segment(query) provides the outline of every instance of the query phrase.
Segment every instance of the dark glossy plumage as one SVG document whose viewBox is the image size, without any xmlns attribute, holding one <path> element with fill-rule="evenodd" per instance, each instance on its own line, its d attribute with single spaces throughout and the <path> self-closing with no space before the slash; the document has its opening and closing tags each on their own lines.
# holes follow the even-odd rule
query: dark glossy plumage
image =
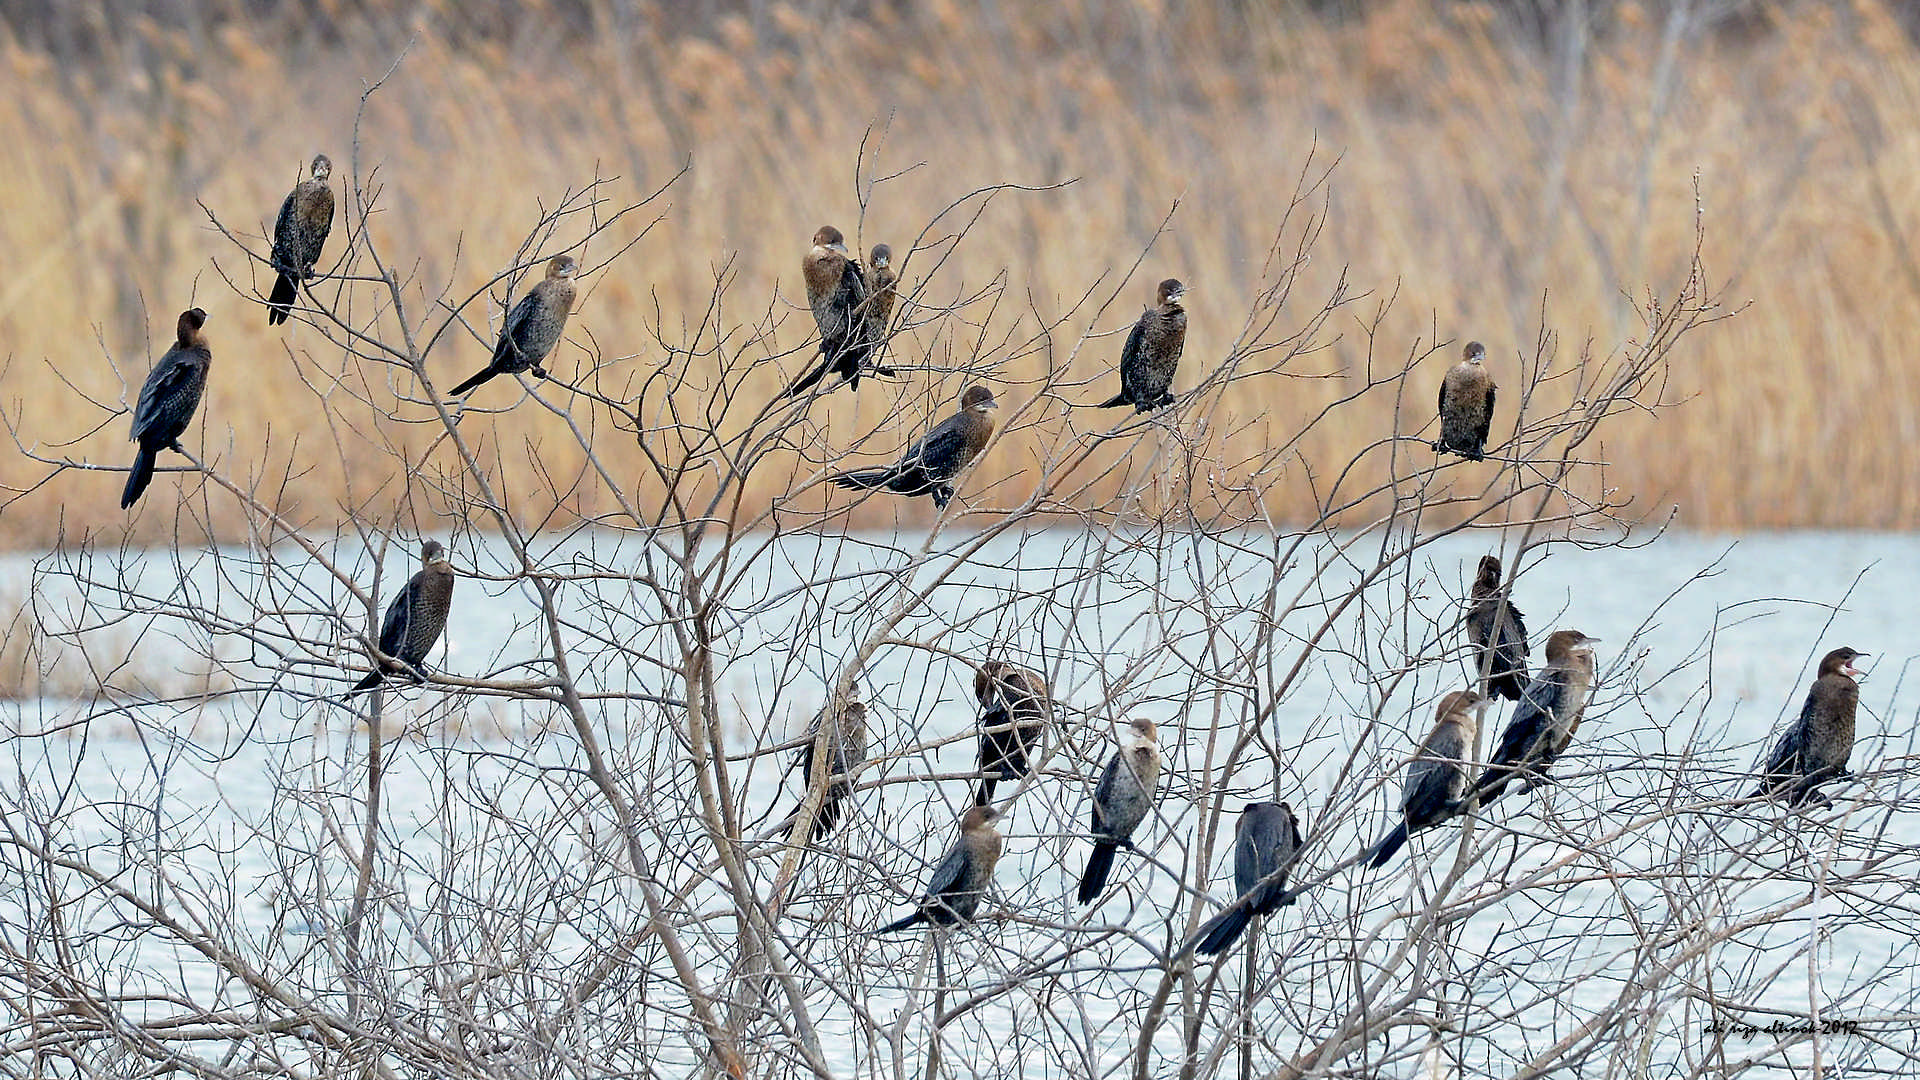
<svg viewBox="0 0 1920 1080">
<path fill-rule="evenodd" d="M 1095 843 L 1078 888 L 1079 902 L 1092 903 L 1104 890 L 1119 846 L 1131 846 L 1131 835 L 1151 810 L 1162 766 L 1155 725 L 1149 720 L 1137 719 L 1130 722 L 1131 736 L 1109 761 L 1096 787 L 1089 821 Z"/>
<path fill-rule="evenodd" d="M 852 795 L 851 776 L 867 759 L 868 737 L 865 705 L 857 700 L 849 700 L 837 710 L 825 710 L 813 718 L 807 732 L 810 737 L 797 753 L 796 766 L 802 773 L 808 790 L 824 785 L 825 789 L 810 835 L 811 840 L 818 841 L 835 827 L 841 818 L 845 801 Z"/>
<path fill-rule="evenodd" d="M 976 803 L 990 803 L 998 780 L 1017 781 L 1027 776 L 1045 737 L 1051 708 L 1046 682 L 1040 674 L 999 661 L 987 661 L 976 670 L 974 689 L 981 711 L 977 723 L 979 731 L 978 764 L 983 777 L 976 794 Z"/>
<path fill-rule="evenodd" d="M 839 229 L 823 225 L 814 235 L 813 243 L 801 266 L 809 303 L 821 337 L 818 364 L 788 389 L 788 396 L 797 396 L 819 382 L 829 371 L 847 380 L 856 391 L 862 373 L 893 376 L 893 370 L 873 365 L 885 328 L 884 320 L 875 320 L 873 306 L 868 303 L 868 274 L 849 253 Z"/>
<path fill-rule="evenodd" d="M 972 806 L 961 816 L 959 838 L 936 867 L 915 912 L 881 928 L 876 933 L 887 933 L 902 930 L 921 922 L 942 927 L 973 919 L 990 884 L 995 866 L 1003 850 L 1003 838 L 992 825 L 1001 815 L 990 806 Z"/>
<path fill-rule="evenodd" d="M 1098 407 L 1109 408 L 1130 404 L 1143 413 L 1171 404 L 1174 400 L 1170 389 L 1183 349 L 1188 317 L 1181 303 L 1189 291 L 1178 279 L 1165 279 L 1156 289 L 1156 306 L 1144 311 L 1126 339 L 1120 364 L 1121 392 Z"/>
<path fill-rule="evenodd" d="M 1510 601 L 1510 590 L 1501 586 L 1502 565 L 1497 557 L 1488 555 L 1481 558 L 1470 594 L 1471 606 L 1466 619 L 1466 634 L 1474 649 L 1475 672 L 1485 675 L 1488 695 L 1519 701 L 1528 682 L 1528 641 L 1523 615 Z"/>
<path fill-rule="evenodd" d="M 1297 819 L 1288 803 L 1261 802 L 1245 806 L 1237 823 L 1234 856 L 1236 900 L 1204 925 L 1196 936 L 1195 951 L 1205 955 L 1217 955 L 1233 945 L 1253 917 L 1267 915 L 1293 902 L 1285 887 L 1290 868 L 1303 844 Z"/>
<path fill-rule="evenodd" d="M 983 386 L 972 386 L 963 394 L 959 411 L 932 429 L 925 437 L 911 446 L 893 466 L 837 474 L 829 480 L 845 489 L 885 490 L 908 496 L 930 494 L 937 508 L 944 508 L 954 495 L 953 480 L 969 465 L 990 440 L 995 424 L 989 413 L 998 407 L 991 390 Z"/>
<path fill-rule="evenodd" d="M 536 378 L 545 378 L 547 373 L 541 366 L 561 340 L 576 297 L 576 287 L 572 280 L 578 269 L 576 260 L 570 255 L 558 255 L 549 261 L 544 279 L 533 287 L 511 310 L 503 324 L 489 365 L 448 392 L 448 396 L 459 396 L 499 375 L 531 371 Z"/>
<path fill-rule="evenodd" d="M 422 567 L 392 599 L 384 615 L 379 642 L 379 651 L 386 659 L 378 659 L 374 669 L 349 691 L 349 695 L 371 689 L 381 684 L 386 674 L 403 675 L 417 683 L 422 682 L 426 659 L 444 631 L 448 620 L 455 576 L 441 543 L 426 539 L 421 548 Z"/>
<path fill-rule="evenodd" d="M 269 326 L 286 322 L 297 295 L 297 284 L 310 277 L 330 231 L 335 209 L 334 195 L 329 185 L 331 163 L 325 154 L 319 154 L 311 162 L 311 179 L 298 183 L 283 202 L 275 226 L 271 262 L 277 276 L 269 297 Z"/>
<path fill-rule="evenodd" d="M 195 307 L 179 314 L 175 343 L 152 369 L 143 386 L 134 411 L 131 439 L 140 445 L 122 495 L 121 508 L 128 509 L 140 498 L 152 480 L 159 450 L 168 449 L 184 452 L 177 441 L 186 430 L 203 396 L 211 361 L 210 349 L 201 330 L 207 318 L 205 311 Z"/>
<path fill-rule="evenodd" d="M 1484 366 L 1485 348 L 1480 342 L 1470 342 L 1465 346 L 1464 359 L 1450 370 L 1444 379 L 1439 392 L 1438 407 L 1441 424 L 1440 438 L 1435 444 L 1436 451 L 1455 453 L 1476 461 L 1482 460 L 1494 410 L 1497 387 L 1493 378 Z"/>
<path fill-rule="evenodd" d="M 1859 690 L 1855 677 L 1860 674 L 1851 661 L 1869 655 L 1844 646 L 1825 655 L 1798 717 L 1788 726 L 1764 764 L 1761 784 L 1752 794 L 1783 798 L 1796 807 L 1824 797 L 1816 791 L 1820 784 L 1851 775 L 1847 767 L 1855 737 Z"/>
<path fill-rule="evenodd" d="M 1468 761 L 1473 749 L 1480 695 L 1470 690 L 1447 694 L 1437 706 L 1434 726 L 1420 744 L 1413 759 L 1406 768 L 1400 805 L 1401 821 L 1362 858 L 1371 868 L 1383 867 L 1414 833 L 1452 819 L 1464 810 L 1464 800 L 1471 779 Z"/>
<path fill-rule="evenodd" d="M 1475 789 L 1483 807 L 1498 799 L 1512 780 L 1522 777 L 1532 779 L 1544 777 L 1546 770 L 1565 750 L 1578 726 L 1596 673 L 1591 646 L 1597 640 L 1574 630 L 1560 630 L 1549 636 L 1545 648 L 1546 663 L 1534 676 L 1512 714 Z"/>
</svg>

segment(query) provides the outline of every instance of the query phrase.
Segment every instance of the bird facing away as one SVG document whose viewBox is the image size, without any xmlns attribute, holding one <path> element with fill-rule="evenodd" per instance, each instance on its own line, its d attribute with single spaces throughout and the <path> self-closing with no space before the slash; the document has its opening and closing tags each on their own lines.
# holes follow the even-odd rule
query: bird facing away
<svg viewBox="0 0 1920 1080">
<path fill-rule="evenodd" d="M 1205 955 L 1216 955 L 1230 948 L 1254 915 L 1265 916 L 1293 902 L 1284 889 L 1291 865 L 1303 845 L 1298 823 L 1289 803 L 1261 802 L 1245 806 L 1235 828 L 1234 875 L 1237 899 L 1203 926 L 1196 938 L 1195 951 Z"/>
<path fill-rule="evenodd" d="M 1851 775 L 1847 765 L 1854 742 L 1859 690 L 1855 677 L 1862 673 L 1851 662 L 1868 654 L 1844 646 L 1825 655 L 1798 718 L 1790 724 L 1767 759 L 1760 785 L 1753 794 L 1787 799 L 1792 806 L 1801 806 L 1816 798 L 1826 801 L 1816 790 L 1819 784 Z"/>
<path fill-rule="evenodd" d="M 1510 589 L 1501 587 L 1502 566 L 1498 557 L 1487 555 L 1481 558 L 1470 594 L 1471 605 L 1465 623 L 1468 640 L 1473 647 L 1476 674 L 1485 678 L 1489 696 L 1519 701 L 1528 681 L 1527 663 L 1529 651 L 1523 615 L 1509 600 Z"/>
<path fill-rule="evenodd" d="M 1436 452 L 1451 452 L 1476 461 L 1482 461 L 1495 404 L 1497 384 L 1484 366 L 1485 347 L 1478 341 L 1465 345 L 1464 359 L 1453 367 L 1444 378 L 1439 392 L 1438 407 L 1441 424 L 1440 438 L 1434 445 Z"/>
<path fill-rule="evenodd" d="M 1547 767 L 1564 752 L 1578 727 L 1596 673 L 1591 645 L 1599 640 L 1576 630 L 1559 630 L 1550 635 L 1545 646 L 1545 665 L 1536 673 L 1508 721 L 1489 763 L 1475 787 L 1483 808 L 1499 798 L 1512 780 L 1522 773 L 1530 773 L 1529 782 L 1545 775 Z"/>
<path fill-rule="evenodd" d="M 286 322 L 297 295 L 297 285 L 311 276 L 331 227 L 335 209 L 334 195 L 329 185 L 331 162 L 325 154 L 318 154 L 311 163 L 311 179 L 298 183 L 284 200 L 275 225 L 271 262 L 277 276 L 269 297 L 269 326 Z"/>
<path fill-rule="evenodd" d="M 967 389 L 961 398 L 959 411 L 933 428 L 926 436 L 911 446 L 893 466 L 837 474 L 829 479 L 835 484 L 846 489 L 884 490 L 907 496 L 929 494 L 937 508 L 944 509 L 955 494 L 952 482 L 974 459 L 991 439 L 996 423 L 988 414 L 999 406 L 990 389 L 977 384 Z"/>
<path fill-rule="evenodd" d="M 915 912 L 879 929 L 876 933 L 888 933 L 906 929 L 922 921 L 934 926 L 949 926 L 959 922 L 972 920 L 991 881 L 994 869 L 1003 849 L 1003 837 L 992 825 L 1002 815 L 991 806 L 972 806 L 960 817 L 960 837 L 936 867 Z"/>
<path fill-rule="evenodd" d="M 877 244 L 872 249 L 863 275 L 867 297 L 864 313 L 867 321 L 867 338 L 874 343 L 873 358 L 877 360 L 897 298 L 897 275 L 891 267 L 891 250 L 888 244 Z"/>
<path fill-rule="evenodd" d="M 1157 287 L 1156 306 L 1143 312 L 1126 339 L 1120 364 L 1121 392 L 1097 407 L 1110 408 L 1131 404 L 1140 414 L 1174 403 L 1170 388 L 1183 349 L 1188 317 L 1182 303 L 1189 291 L 1178 279 L 1163 280 Z"/>
<path fill-rule="evenodd" d="M 875 321 L 873 306 L 869 302 L 869 278 L 857 259 L 849 254 L 840 230 L 832 226 L 823 226 L 814 234 L 813 243 L 801 266 L 809 303 L 821 337 L 818 365 L 789 388 L 788 397 L 800 395 L 830 372 L 845 378 L 856 391 L 861 374 L 871 364 L 885 329 L 884 320 Z M 871 374 L 893 376 L 893 370 L 872 365 Z"/>
<path fill-rule="evenodd" d="M 120 501 L 123 509 L 129 508 L 139 499 L 152 480 L 158 453 L 163 448 L 185 453 L 178 440 L 188 426 L 204 393 L 212 355 L 202 331 L 207 315 L 198 307 L 182 312 L 178 318 L 176 342 L 153 367 L 143 385 L 134 412 L 131 439 L 140 445 Z"/>
<path fill-rule="evenodd" d="M 979 728 L 978 765 L 982 775 L 975 802 L 982 805 L 990 803 L 998 780 L 1019 781 L 1028 775 L 1045 738 L 1051 706 L 1046 681 L 1040 674 L 998 660 L 981 663 L 975 674 L 974 691 L 981 710 L 977 723 Z"/>
<path fill-rule="evenodd" d="M 426 658 L 443 633 L 449 614 L 455 575 L 440 542 L 425 539 L 420 552 L 422 567 L 390 602 L 383 619 L 375 668 L 349 691 L 348 696 L 371 689 L 381 684 L 385 674 L 405 675 L 417 683 L 425 682 L 423 672 Z"/>
<path fill-rule="evenodd" d="M 867 758 L 868 736 L 864 703 L 851 698 L 837 709 L 828 709 L 815 716 L 808 728 L 809 740 L 798 750 L 795 765 L 802 772 L 808 791 L 820 786 L 825 788 L 810 834 L 811 841 L 818 841 L 833 829 L 841 818 L 845 801 L 852 795 L 851 776 Z M 797 823 L 798 810 L 790 822 Z"/>
<path fill-rule="evenodd" d="M 1423 739 L 1406 768 L 1400 805 L 1401 821 L 1362 857 L 1371 868 L 1384 867 L 1413 834 L 1444 822 L 1462 813 L 1470 779 L 1468 759 L 1475 741 L 1479 708 L 1484 699 L 1476 692 L 1469 690 L 1450 693 L 1441 699 L 1436 711 L 1434 728 Z"/>
<path fill-rule="evenodd" d="M 1082 904 L 1094 902 L 1105 888 L 1119 846 L 1132 847 L 1130 837 L 1152 807 L 1162 765 L 1155 726 L 1150 720 L 1136 719 L 1130 722 L 1132 734 L 1108 763 L 1096 787 L 1091 812 L 1091 829 L 1095 843 L 1078 888 L 1078 899 Z"/>
<path fill-rule="evenodd" d="M 459 396 L 499 375 L 531 371 L 536 378 L 547 378 L 547 372 L 540 366 L 559 343 L 576 297 L 576 288 L 572 280 L 579 267 L 572 256 L 562 254 L 548 261 L 544 279 L 533 287 L 512 309 L 504 321 L 489 365 L 451 390 L 448 396 Z"/>
</svg>

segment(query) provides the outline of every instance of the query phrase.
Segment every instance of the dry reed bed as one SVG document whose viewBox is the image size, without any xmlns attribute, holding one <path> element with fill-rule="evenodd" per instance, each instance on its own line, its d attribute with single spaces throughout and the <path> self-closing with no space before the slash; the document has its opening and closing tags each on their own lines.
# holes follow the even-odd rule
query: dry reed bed
<svg viewBox="0 0 1920 1080">
<path fill-rule="evenodd" d="M 1920 54 L 1879 4 L 1794 9 L 1737 38 L 1704 32 L 1669 40 L 1662 20 L 1622 7 L 1571 76 L 1536 48 L 1508 40 L 1491 8 L 1406 0 L 1344 24 L 1215 4 L 1112 6 L 1084 0 L 998 22 L 961 3 L 822 23 L 786 6 L 679 38 L 616 24 L 582 44 L 512 34 L 513 44 L 447 44 L 430 11 L 408 58 L 367 110 L 360 167 L 382 185 L 373 235 L 415 286 L 465 297 L 506 266 L 544 204 L 599 172 L 637 199 L 692 158 L 663 219 L 632 253 L 591 277 L 557 370 L 575 372 L 596 345 L 616 389 L 666 362 L 653 329 L 673 342 L 707 305 L 717 269 L 729 268 L 729 319 L 778 325 L 771 341 L 730 338 L 745 361 L 800 347 L 810 329 L 796 270 L 809 233 L 822 221 L 902 249 L 944 205 L 986 184 L 1076 182 L 1059 190 L 998 196 L 928 289 L 940 298 L 1004 284 L 992 338 L 1020 342 L 1066 311 L 1039 346 L 1000 359 L 1012 396 L 1063 364 L 1087 400 L 1106 396 L 1123 331 L 1162 275 L 1195 285 L 1183 388 L 1225 356 L 1244 320 L 1296 177 L 1337 155 L 1324 229 L 1295 303 L 1303 320 L 1341 277 L 1376 294 L 1333 321 L 1325 349 L 1221 394 L 1196 469 L 1230 474 L 1353 387 L 1369 361 L 1364 319 L 1392 296 L 1372 346 L 1375 365 L 1475 336 L 1510 387 L 1546 321 L 1566 366 L 1588 341 L 1603 356 L 1640 331 L 1631 294 L 1676 288 L 1693 246 L 1695 171 L 1704 195 L 1707 267 L 1748 310 L 1685 345 L 1668 396 L 1692 400 L 1657 419 L 1626 418 L 1607 431 L 1608 482 L 1693 526 L 1910 526 L 1920 517 L 1912 442 L 1920 281 L 1909 245 L 1920 135 L 1902 121 L 1920 94 Z M 262 310 L 231 295 L 221 273 L 264 291 L 270 281 L 211 230 L 196 198 L 232 228 L 258 235 L 309 154 L 325 148 L 346 172 L 358 93 L 406 44 L 398 35 L 343 24 L 338 45 L 290 56 L 232 26 L 201 38 L 143 23 L 142 61 L 68 72 L 16 45 L 0 54 L 18 91 L 0 105 L 9 183 L 0 247 L 13 255 L 0 297 L 7 366 L 0 402 L 26 441 L 97 462 L 124 463 L 126 418 L 100 406 L 131 398 L 179 308 L 206 306 L 217 362 L 196 441 L 301 523 L 321 528 L 398 490 L 392 447 L 418 453 L 434 434 L 416 408 L 374 428 L 322 424 L 317 400 L 352 371 L 308 331 L 268 332 Z M 1326 470 L 1393 430 L 1423 425 L 1451 350 L 1422 360 L 1403 396 L 1386 387 L 1348 404 L 1299 443 L 1299 459 Z M 73 530 L 123 530 L 112 476 L 68 472 L 0 516 L 0 540 L 31 548 Z M 943 412 L 958 380 L 921 378 L 816 404 L 826 439 L 846 446 L 894 411 Z M 489 421 L 504 470 L 534 455 L 556 476 L 578 471 L 581 454 L 555 416 L 528 405 Z M 173 534 L 175 505 L 236 536 L 242 519 L 222 498 L 178 500 L 166 474 L 135 528 L 146 541 Z M 1038 429 L 1005 437 L 966 489 L 1012 499 L 1035 459 Z M 876 187 L 863 221 L 856 199 L 856 150 L 878 123 L 878 174 L 926 163 Z M 901 358 L 946 367 L 967 361 L 969 344 L 949 333 L 900 341 Z M 473 339 L 434 354 L 441 387 L 484 362 L 485 344 Z M 1304 469 L 1263 510 L 1280 523 L 1314 514 Z M 631 440 L 609 436 L 599 448 L 618 475 L 641 475 Z M 355 385 L 389 406 L 410 381 L 376 370 Z M 756 371 L 749 384 L 770 395 L 801 361 L 794 355 Z M 23 488 L 45 472 L 7 449 L 4 482 Z M 1052 404 L 1046 420 L 1096 431 L 1109 420 Z M 795 477 L 761 475 L 755 500 L 786 492 Z M 880 525 L 902 510 L 874 502 L 859 523 Z M 515 392 L 490 385 L 485 404 L 507 404 Z"/>
</svg>

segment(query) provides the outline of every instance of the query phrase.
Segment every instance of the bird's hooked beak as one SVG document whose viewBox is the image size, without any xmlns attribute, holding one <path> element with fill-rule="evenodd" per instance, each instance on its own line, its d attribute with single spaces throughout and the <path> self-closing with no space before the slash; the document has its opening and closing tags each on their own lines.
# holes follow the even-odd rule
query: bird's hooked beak
<svg viewBox="0 0 1920 1080">
<path fill-rule="evenodd" d="M 837 242 L 829 245 L 829 249 L 843 256 L 848 256 L 849 252 L 846 246 L 843 242 Z"/>
</svg>

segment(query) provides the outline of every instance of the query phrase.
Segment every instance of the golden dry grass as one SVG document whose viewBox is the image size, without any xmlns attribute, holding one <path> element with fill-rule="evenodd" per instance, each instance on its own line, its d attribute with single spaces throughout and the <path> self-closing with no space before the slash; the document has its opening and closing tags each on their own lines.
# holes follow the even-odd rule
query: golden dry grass
<svg viewBox="0 0 1920 1080">
<path fill-rule="evenodd" d="M 1122 330 L 1163 275 L 1195 284 L 1185 383 L 1225 353 L 1245 318 L 1266 252 L 1311 149 L 1338 157 L 1328 219 L 1300 294 L 1308 312 L 1342 271 L 1357 287 L 1395 296 L 1374 357 L 1391 363 L 1432 339 L 1481 338 L 1509 387 L 1545 320 L 1569 360 L 1589 338 L 1603 355 L 1640 330 L 1628 292 L 1674 289 L 1693 250 L 1695 171 L 1704 194 L 1707 270 L 1749 309 L 1682 344 L 1668 397 L 1689 399 L 1681 409 L 1618 423 L 1604 438 L 1609 483 L 1692 526 L 1911 526 L 1920 515 L 1915 351 L 1920 285 L 1911 248 L 1920 135 L 1906 119 L 1920 96 L 1920 52 L 1876 0 L 1824 9 L 1806 5 L 1666 46 L 1663 20 L 1627 5 L 1597 32 L 1571 91 L 1545 51 L 1509 38 L 1491 7 L 1401 0 L 1344 23 L 1230 3 L 997 5 L 1009 22 L 957 0 L 938 0 L 906 16 L 878 4 L 870 22 L 776 6 L 759 22 L 733 15 L 688 31 L 607 25 L 585 42 L 541 38 L 536 12 L 502 43 L 450 43 L 429 3 L 411 54 L 366 114 L 362 169 L 378 165 L 385 192 L 371 228 L 398 269 L 466 296 L 509 264 L 539 205 L 601 172 L 638 198 L 692 158 L 661 225 L 590 285 L 570 329 L 640 369 L 661 362 L 646 328 L 699 319 L 716 266 L 732 263 L 734 316 L 775 308 L 782 348 L 798 347 L 807 328 L 796 264 L 820 222 L 900 248 L 948 201 L 989 183 L 1078 180 L 1062 190 L 999 197 L 949 265 L 943 294 L 983 286 L 1008 267 L 1006 308 L 1063 313 L 1104 274 L 1096 299 L 1053 331 L 1053 358 L 1104 398 L 1120 342 Z M 404 40 L 346 24 L 330 46 L 257 41 L 236 23 L 205 37 L 142 23 L 143 60 L 70 71 L 17 44 L 0 49 L 13 91 L 0 104 L 9 206 L 0 219 L 0 335 L 7 358 L 0 407 L 44 450 L 123 465 L 127 421 L 85 401 L 131 398 L 181 307 L 206 306 L 217 362 L 203 415 L 206 446 L 240 477 L 300 476 L 290 490 L 264 489 L 297 523 L 322 528 L 396 479 L 378 437 L 422 449 L 425 428 L 328 428 L 288 354 L 320 344 L 309 329 L 273 330 L 213 270 L 267 287 L 194 207 L 198 198 L 231 227 L 257 235 L 311 153 L 325 148 L 345 173 L 359 87 L 385 70 Z M 1238 384 L 1221 400 L 1222 461 L 1242 461 L 1341 394 L 1340 382 L 1269 378 Z M 61 530 L 123 530 L 118 474 L 67 472 L 3 514 L 0 541 L 33 547 Z M 1391 399 L 1378 394 L 1343 410 L 1300 444 L 1305 459 L 1330 468 L 1396 426 Z M 501 455 L 524 460 L 526 437 L 560 475 L 579 467 L 558 419 L 529 405 L 494 423 Z M 867 391 L 817 404 L 842 440 L 883 419 L 894 399 Z M 1366 361 L 1361 307 L 1335 321 L 1341 341 L 1311 358 L 1313 371 L 1357 371 Z M 927 163 L 879 186 L 863 222 L 855 199 L 856 148 L 881 124 L 879 172 Z M 1407 391 L 1409 431 L 1421 422 L 1452 351 L 1424 359 Z M 967 487 L 1031 468 L 1032 450 L 1007 437 Z M 171 528 L 175 477 L 162 473 L 139 527 L 149 540 Z M 1266 510 L 1283 522 L 1312 514 L 1304 482 L 1271 488 Z M 441 387 L 485 362 L 483 344 L 436 353 Z M 0 479 L 18 489 L 46 472 L 7 448 Z M 614 437 L 601 446 L 617 475 L 641 472 L 632 446 Z M 1009 380 L 1034 379 L 1049 361 L 1036 350 L 1008 365 Z M 216 529 L 242 536 L 239 511 L 210 499 Z M 1130 280 L 1127 273 L 1176 199 L 1180 209 Z M 771 498 L 789 478 L 758 477 L 754 498 Z"/>
</svg>

